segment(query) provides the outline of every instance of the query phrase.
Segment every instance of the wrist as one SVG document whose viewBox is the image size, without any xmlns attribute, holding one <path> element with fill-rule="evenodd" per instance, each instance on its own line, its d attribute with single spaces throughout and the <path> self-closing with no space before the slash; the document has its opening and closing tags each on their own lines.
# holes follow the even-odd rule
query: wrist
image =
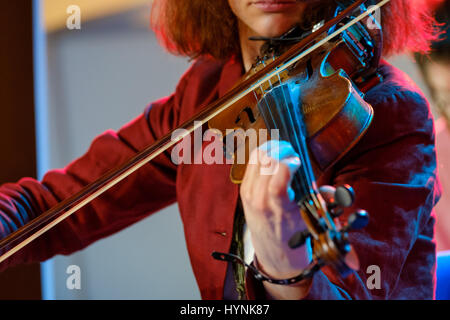
<svg viewBox="0 0 450 320">
<path fill-rule="evenodd" d="M 271 300 L 301 300 L 305 298 L 308 294 L 311 288 L 312 284 L 312 277 L 301 281 L 297 283 L 289 285 L 280 285 L 264 282 L 263 285 L 265 291 L 265 295 L 266 299 Z"/>
<path fill-rule="evenodd" d="M 289 249 L 283 249 L 283 251 L 279 250 L 275 253 L 278 248 L 273 249 L 269 247 L 268 252 L 255 251 L 253 255 L 254 266 L 270 279 L 291 279 L 296 277 L 309 267 L 311 261 L 305 248 L 299 248 L 295 250 Z"/>
<path fill-rule="evenodd" d="M 308 294 L 310 290 L 312 283 L 312 276 L 297 282 L 282 285 L 265 281 L 263 282 L 263 286 L 265 291 L 265 295 L 267 299 L 279 300 L 283 299 L 292 300 L 296 300 L 305 298 Z M 265 272 L 264 268 L 258 261 L 258 260 L 255 254 L 252 264 L 258 271 L 266 277 L 272 279 L 282 279 L 279 277 L 275 277 Z M 290 278 L 293 279 L 297 276 L 300 276 L 306 270 L 301 270 L 293 277 Z"/>
</svg>

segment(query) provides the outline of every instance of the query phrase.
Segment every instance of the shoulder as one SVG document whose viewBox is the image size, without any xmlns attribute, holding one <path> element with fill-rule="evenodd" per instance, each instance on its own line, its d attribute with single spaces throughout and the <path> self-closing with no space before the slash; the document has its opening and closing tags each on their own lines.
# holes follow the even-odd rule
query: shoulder
<svg viewBox="0 0 450 320">
<path fill-rule="evenodd" d="M 384 81 L 366 93 L 365 100 L 374 108 L 374 117 L 367 131 L 360 141 L 335 166 L 335 175 L 342 175 L 347 172 L 354 179 L 363 179 L 387 183 L 418 185 L 426 185 L 436 180 L 435 138 L 433 119 L 428 102 L 418 87 L 401 71 L 386 63 L 381 64 L 380 71 L 384 77 Z M 430 184 L 430 188 L 435 186 Z"/>
<path fill-rule="evenodd" d="M 434 126 L 429 104 L 423 93 L 411 79 L 404 72 L 384 61 L 380 65 L 379 71 L 383 77 L 383 82 L 373 88 L 366 94 L 365 99 L 374 109 L 374 120 L 369 131 L 376 131 L 377 135 L 394 137 L 415 132 L 420 132 L 434 137 Z"/>
<path fill-rule="evenodd" d="M 159 126 L 162 120 L 168 119 L 168 127 L 164 131 L 176 127 L 183 122 L 189 119 L 198 112 L 198 108 L 213 101 L 217 98 L 218 85 L 224 64 L 210 59 L 200 58 L 193 61 L 177 83 L 174 92 L 170 95 L 152 102 L 147 106 L 145 114 L 148 120 L 152 122 L 152 127 Z M 155 121 L 150 120 L 155 119 Z"/>
<path fill-rule="evenodd" d="M 218 86 L 224 65 L 224 63 L 214 60 L 206 58 L 200 58 L 192 62 L 192 63 L 188 69 L 183 75 L 180 80 L 177 86 L 177 91 L 181 89 L 182 90 L 181 94 L 188 94 L 192 91 L 211 92 L 214 88 Z"/>
<path fill-rule="evenodd" d="M 357 161 L 364 164 L 363 167 L 372 168 L 383 166 L 389 167 L 388 174 L 383 176 L 383 180 L 391 180 L 406 181 L 402 175 L 410 177 L 414 171 L 426 172 L 430 175 L 434 174 L 435 162 L 435 136 L 434 123 L 429 104 L 423 93 L 405 73 L 383 61 L 380 67 L 380 72 L 384 78 L 382 83 L 376 86 L 366 93 L 365 100 L 373 107 L 374 113 L 373 119 L 366 133 L 358 143 L 341 161 L 337 168 L 344 167 Z M 377 175 L 383 175 L 384 169 L 376 173 L 376 179 L 382 179 Z"/>
<path fill-rule="evenodd" d="M 176 111 L 179 115 L 179 121 L 182 122 L 189 119 L 194 115 L 204 106 L 215 101 L 218 97 L 219 85 L 224 65 L 224 63 L 214 60 L 206 58 L 199 58 L 193 62 L 180 79 L 173 95 Z"/>
<path fill-rule="evenodd" d="M 366 94 L 366 98 L 370 100 L 374 104 L 382 104 L 388 102 L 407 100 L 411 99 L 416 101 L 418 100 L 421 102 L 426 103 L 425 95 L 422 92 L 406 73 L 385 61 L 382 61 L 378 69 L 384 80 L 378 85 L 373 88 Z"/>
</svg>

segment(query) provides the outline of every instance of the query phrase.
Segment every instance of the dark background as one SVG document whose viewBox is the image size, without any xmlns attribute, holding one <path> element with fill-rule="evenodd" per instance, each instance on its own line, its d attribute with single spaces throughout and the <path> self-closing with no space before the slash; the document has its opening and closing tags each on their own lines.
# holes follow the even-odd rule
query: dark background
<svg viewBox="0 0 450 320">
<path fill-rule="evenodd" d="M 33 67 L 32 10 L 32 1 L 3 1 L 0 12 L 0 98 L 0 148 L 1 152 L 0 161 L 0 184 L 7 182 L 14 182 L 25 176 L 36 177 L 35 131 L 34 112 Z M 39 264 L 34 264 L 12 268 L 0 274 L 0 299 L 41 299 L 40 270 Z"/>
</svg>

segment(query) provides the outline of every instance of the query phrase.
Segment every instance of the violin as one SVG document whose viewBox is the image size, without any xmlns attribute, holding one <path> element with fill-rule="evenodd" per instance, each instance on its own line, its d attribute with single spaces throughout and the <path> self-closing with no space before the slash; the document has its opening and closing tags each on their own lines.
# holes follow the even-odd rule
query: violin
<svg viewBox="0 0 450 320">
<path fill-rule="evenodd" d="M 382 80 L 376 72 L 381 54 L 381 28 L 367 28 L 365 24 L 373 12 L 391 0 L 382 0 L 367 10 L 364 5 L 368 0 L 358 0 L 347 6 L 340 4 L 334 18 L 320 26 L 316 31 L 305 35 L 297 36 L 298 29 L 294 28 L 278 39 L 269 39 L 263 47 L 262 55 L 240 82 L 226 94 L 179 127 L 170 132 L 119 167 L 111 170 L 95 181 L 0 241 L 0 263 L 15 253 L 162 153 L 205 124 L 227 137 L 228 129 L 232 129 L 233 135 L 240 131 L 265 129 L 279 133 L 279 139 L 289 141 L 300 156 L 301 166 L 294 176 L 292 184 L 299 211 L 308 229 L 295 233 L 288 243 L 292 249 L 311 241 L 314 260 L 300 277 L 284 280 L 280 283 L 299 281 L 312 275 L 324 265 L 329 265 L 343 276 L 359 268 L 357 258 L 348 240 L 348 231 L 366 226 L 369 215 L 363 210 L 355 211 L 343 228 L 338 228 L 335 220 L 342 212 L 341 207 L 351 206 L 354 195 L 350 186 L 337 187 L 334 202 L 326 204 L 319 193 L 316 178 L 345 155 L 362 137 L 367 130 L 373 117 L 373 109 L 364 99 L 364 93 Z M 230 180 L 235 183 L 242 182 L 250 150 L 249 139 L 236 137 L 238 142 L 228 156 L 235 159 L 243 149 L 246 156 L 244 163 L 234 162 L 231 168 Z M 220 260 L 244 263 L 240 257 L 230 254 L 213 252 L 213 257 Z M 256 273 L 258 279 L 277 282 L 257 273 L 254 267 L 246 265 Z M 185 133 L 173 137 L 173 132 L 180 129 Z M 263 142 L 258 139 L 256 147 Z"/>
</svg>

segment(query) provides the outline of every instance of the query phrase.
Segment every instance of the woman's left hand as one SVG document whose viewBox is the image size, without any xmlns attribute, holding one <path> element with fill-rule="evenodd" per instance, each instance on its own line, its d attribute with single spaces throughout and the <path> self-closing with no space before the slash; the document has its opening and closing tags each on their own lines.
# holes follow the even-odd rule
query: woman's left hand
<svg viewBox="0 0 450 320">
<path fill-rule="evenodd" d="M 288 241 L 295 232 L 307 228 L 301 217 L 298 205 L 293 201 L 294 193 L 290 186 L 293 175 L 301 164 L 298 155 L 288 142 L 271 140 L 267 142 L 252 152 L 240 190 L 247 226 L 251 233 L 251 237 L 259 269 L 268 276 L 275 279 L 284 279 L 294 277 L 300 274 L 309 263 L 305 246 L 292 250 L 288 245 Z M 289 286 L 284 286 L 265 283 L 266 290 L 275 298 L 298 298 L 306 294 L 304 289 L 309 281 L 302 282 Z M 303 288 L 302 293 L 298 290 Z"/>
</svg>

